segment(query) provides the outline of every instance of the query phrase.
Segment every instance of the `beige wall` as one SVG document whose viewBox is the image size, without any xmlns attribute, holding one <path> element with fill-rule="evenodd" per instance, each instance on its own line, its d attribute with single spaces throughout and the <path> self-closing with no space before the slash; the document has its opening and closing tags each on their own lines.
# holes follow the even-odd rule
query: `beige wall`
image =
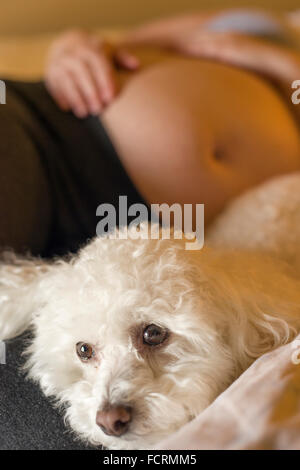
<svg viewBox="0 0 300 470">
<path fill-rule="evenodd" d="M 211 8 L 229 6 L 266 6 L 277 10 L 284 9 L 290 9 L 300 7 L 300 0 L 171 0 L 0 0 L 0 34 L 32 33 L 53 31 L 72 26 L 98 27 L 125 26 L 161 15 L 203 8 Z"/>
</svg>

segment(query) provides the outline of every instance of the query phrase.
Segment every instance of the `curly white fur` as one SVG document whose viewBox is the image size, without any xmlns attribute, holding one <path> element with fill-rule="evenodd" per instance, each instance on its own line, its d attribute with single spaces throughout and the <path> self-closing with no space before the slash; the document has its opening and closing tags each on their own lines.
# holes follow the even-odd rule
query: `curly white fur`
<svg viewBox="0 0 300 470">
<path fill-rule="evenodd" d="M 0 267 L 0 338 L 5 339 L 18 335 L 30 326 L 33 331 L 33 339 L 28 351 L 27 369 L 31 378 L 38 382 L 46 396 L 54 396 L 65 408 L 67 421 L 79 436 L 97 445 L 102 444 L 111 448 L 148 448 L 195 416 L 211 403 L 228 385 L 260 355 L 292 339 L 300 329 L 300 279 L 298 266 L 300 225 L 300 173 L 278 179 L 249 192 L 231 205 L 209 230 L 205 247 L 202 251 L 185 251 L 183 240 L 133 240 L 97 238 L 72 258 L 51 263 L 33 260 L 6 259 Z M 106 436 L 96 423 L 96 413 L 108 404 L 128 404 L 133 410 L 132 422 L 127 433 L 120 437 Z M 154 323 L 170 330 L 170 337 L 163 347 L 140 351 L 135 344 L 134 331 L 140 326 Z M 92 344 L 97 352 L 92 363 L 82 363 L 76 355 L 75 344 L 81 341 Z M 148 227 L 143 224 L 141 230 L 144 234 Z"/>
</svg>

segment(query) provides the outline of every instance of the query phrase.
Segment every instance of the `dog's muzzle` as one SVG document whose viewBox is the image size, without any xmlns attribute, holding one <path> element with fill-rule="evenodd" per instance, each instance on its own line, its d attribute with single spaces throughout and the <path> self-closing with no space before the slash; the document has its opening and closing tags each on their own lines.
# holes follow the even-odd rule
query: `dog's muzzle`
<svg viewBox="0 0 300 470">
<path fill-rule="evenodd" d="M 104 410 L 98 411 L 96 417 L 96 422 L 103 432 L 108 435 L 113 436 L 119 437 L 127 432 L 130 424 L 132 413 L 130 407 L 120 406 L 114 406 Z"/>
</svg>

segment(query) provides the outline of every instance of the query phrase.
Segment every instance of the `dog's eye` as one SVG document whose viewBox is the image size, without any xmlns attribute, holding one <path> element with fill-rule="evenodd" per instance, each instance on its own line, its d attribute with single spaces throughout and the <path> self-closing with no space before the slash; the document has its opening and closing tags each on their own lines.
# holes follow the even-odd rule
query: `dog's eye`
<svg viewBox="0 0 300 470">
<path fill-rule="evenodd" d="M 154 324 L 151 324 L 146 327 L 143 332 L 143 342 L 148 345 L 151 346 L 155 346 L 160 344 L 164 342 L 166 339 L 168 335 L 168 331 L 165 329 L 161 327 Z"/>
<path fill-rule="evenodd" d="M 92 346 L 88 344 L 83 342 L 80 342 L 76 344 L 76 351 L 78 356 L 81 360 L 86 361 L 90 360 L 94 355 L 94 351 Z"/>
</svg>

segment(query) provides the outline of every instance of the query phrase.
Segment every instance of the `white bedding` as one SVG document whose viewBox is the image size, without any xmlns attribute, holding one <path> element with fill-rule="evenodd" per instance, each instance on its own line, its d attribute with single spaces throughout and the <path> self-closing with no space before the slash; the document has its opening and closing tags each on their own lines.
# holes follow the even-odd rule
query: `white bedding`
<svg viewBox="0 0 300 470">
<path fill-rule="evenodd" d="M 285 450 L 300 449 L 300 336 L 293 342 L 261 357 L 245 372 L 203 412 L 193 421 L 185 426 L 181 430 L 159 445 L 158 449 L 188 449 L 192 450 L 201 449 L 220 449 L 224 450 L 253 449 L 260 449 Z"/>
</svg>

